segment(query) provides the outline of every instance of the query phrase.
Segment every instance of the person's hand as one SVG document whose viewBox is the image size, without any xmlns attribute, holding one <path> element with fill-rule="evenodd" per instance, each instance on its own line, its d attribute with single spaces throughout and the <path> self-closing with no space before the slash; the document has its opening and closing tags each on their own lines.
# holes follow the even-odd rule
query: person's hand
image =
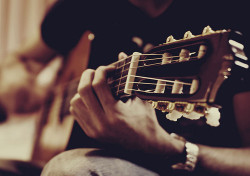
<svg viewBox="0 0 250 176">
<path fill-rule="evenodd" d="M 38 109 L 44 102 L 50 89 L 53 84 L 55 80 L 56 74 L 62 62 L 58 59 L 52 61 L 43 69 L 39 73 L 34 72 L 34 70 L 41 70 L 41 65 L 35 63 L 29 63 L 29 64 L 21 62 L 19 58 L 14 58 L 19 56 L 14 54 L 5 59 L 7 63 L 3 64 L 0 70 L 0 101 L 8 113 L 14 113 L 30 112 Z"/>
<path fill-rule="evenodd" d="M 101 66 L 96 71 L 89 69 L 83 72 L 78 88 L 78 92 L 71 101 L 71 105 L 70 110 L 81 127 L 87 135 L 103 142 L 118 144 L 128 149 L 143 151 L 149 153 L 166 153 L 170 155 L 180 154 L 183 150 L 184 146 L 183 142 L 182 142 L 173 138 L 166 132 L 162 129 L 158 123 L 155 112 L 150 104 L 137 98 L 130 99 L 124 103 L 122 101 L 114 99 L 107 83 L 106 75 L 110 71 L 114 69 L 113 66 Z"/>
</svg>

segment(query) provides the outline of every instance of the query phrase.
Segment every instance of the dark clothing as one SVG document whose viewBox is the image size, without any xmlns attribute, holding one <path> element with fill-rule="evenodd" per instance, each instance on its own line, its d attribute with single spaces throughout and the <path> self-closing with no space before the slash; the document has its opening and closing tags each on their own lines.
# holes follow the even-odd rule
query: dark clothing
<svg viewBox="0 0 250 176">
<path fill-rule="evenodd" d="M 42 35 L 45 42 L 51 47 L 57 50 L 63 54 L 67 54 L 77 43 L 84 31 L 89 30 L 95 34 L 95 38 L 92 43 L 89 68 L 96 68 L 101 65 L 106 65 L 117 60 L 118 53 L 122 51 L 129 55 L 136 51 L 142 52 L 147 44 L 157 45 L 165 42 L 166 38 L 171 34 L 177 39 L 181 39 L 186 31 L 190 31 L 195 35 L 201 34 L 204 27 L 210 25 L 214 30 L 227 29 L 231 29 L 241 31 L 245 37 L 246 41 L 250 41 L 249 25 L 244 20 L 248 15 L 247 2 L 240 0 L 236 2 L 226 1 L 174 0 L 168 10 L 156 18 L 151 18 L 139 9 L 131 4 L 126 0 L 108 0 L 104 1 L 90 0 L 59 0 L 47 15 L 42 25 Z M 169 132 L 175 132 L 186 137 L 187 139 L 196 143 L 200 143 L 214 146 L 237 147 L 241 146 L 241 144 L 235 120 L 233 116 L 232 98 L 236 91 L 240 91 L 235 88 L 225 91 L 221 91 L 220 98 L 225 100 L 222 111 L 221 124 L 219 127 L 211 127 L 205 124 L 205 118 L 198 121 L 193 121 L 181 118 L 178 122 L 170 121 L 164 118 L 165 115 L 157 111 L 160 124 Z M 75 124 L 68 148 L 97 146 L 96 142 L 86 137 L 77 124 Z M 134 37 L 138 37 L 144 42 L 140 45 L 133 41 Z M 234 87 L 229 81 L 224 86 Z M 250 48 L 246 43 L 246 53 L 249 53 L 248 48 Z M 248 84 L 246 89 L 250 90 Z"/>
<path fill-rule="evenodd" d="M 174 0 L 169 9 L 157 18 L 151 18 L 126 0 L 117 1 L 113 0 L 100 1 L 94 0 L 90 1 L 76 0 L 59 0 L 46 17 L 42 25 L 42 32 L 43 38 L 48 45 L 62 53 L 66 53 L 76 45 L 81 36 L 84 31 L 89 30 L 95 34 L 95 39 L 92 45 L 92 51 L 90 61 L 90 67 L 95 68 L 101 65 L 105 65 L 117 60 L 117 56 L 119 52 L 123 51 L 128 54 L 132 54 L 135 50 L 141 52 L 143 47 L 138 47 L 132 40 L 133 37 L 140 37 L 143 41 L 143 46 L 149 43 L 156 45 L 163 43 L 169 35 L 173 35 L 177 39 L 181 39 L 186 31 L 190 31 L 195 35 L 201 34 L 204 27 L 210 25 L 214 30 L 223 29 L 232 29 L 241 31 L 248 41 L 250 38 L 247 22 L 242 19 L 247 16 L 247 4 L 240 0 L 237 4 L 227 1 L 203 1 L 193 0 L 189 1 L 181 0 Z"/>
</svg>

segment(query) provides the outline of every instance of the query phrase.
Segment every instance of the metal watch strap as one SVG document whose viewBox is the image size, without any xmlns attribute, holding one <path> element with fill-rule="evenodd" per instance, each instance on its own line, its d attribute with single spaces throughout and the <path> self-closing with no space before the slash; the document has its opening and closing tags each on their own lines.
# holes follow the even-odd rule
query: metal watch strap
<svg viewBox="0 0 250 176">
<path fill-rule="evenodd" d="M 197 163 L 199 151 L 199 149 L 197 145 L 189 142 L 187 140 L 185 143 L 186 156 L 186 160 L 185 163 L 179 163 L 172 165 L 172 168 L 175 170 L 182 170 L 193 171 L 195 168 Z"/>
</svg>

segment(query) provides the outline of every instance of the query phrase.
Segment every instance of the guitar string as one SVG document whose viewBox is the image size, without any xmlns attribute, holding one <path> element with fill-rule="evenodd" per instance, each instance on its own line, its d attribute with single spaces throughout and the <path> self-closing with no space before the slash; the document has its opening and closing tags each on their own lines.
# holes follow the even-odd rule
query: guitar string
<svg viewBox="0 0 250 176">
<path fill-rule="evenodd" d="M 150 90 L 146 91 L 137 89 L 126 89 L 129 90 L 138 92 L 151 93 L 150 91 L 154 91 L 154 90 Z M 126 90 L 124 89 L 120 89 L 122 90 L 116 91 L 116 94 L 119 94 L 120 92 L 124 93 L 122 91 Z M 155 93 L 156 92 L 154 92 L 154 93 Z"/>
<path fill-rule="evenodd" d="M 148 77 L 134 76 L 137 77 L 145 79 L 150 79 L 162 81 L 167 82 L 172 82 L 174 81 L 161 79 L 150 78 L 152 77 Z M 75 78 L 69 82 L 63 83 L 61 84 L 65 84 L 62 86 L 66 86 L 72 82 L 77 81 L 79 81 L 81 77 L 81 76 Z M 125 78 L 128 76 L 126 75 L 122 77 L 115 80 L 111 80 L 111 81 L 107 83 L 110 84 L 110 85 L 117 81 L 121 81 L 120 80 Z M 187 84 L 189 83 L 181 82 L 177 82 L 183 84 Z M 124 72 L 126 71 L 128 70 L 124 70 Z M 132 67 L 135 68 L 137 67 Z M 141 67 L 143 67 L 142 65 Z M 118 73 L 117 71 L 116 73 Z M 133 76 L 132 74 L 131 76 Z"/>
<path fill-rule="evenodd" d="M 130 63 L 139 62 L 152 61 L 157 60 L 161 60 L 163 59 L 162 57 L 160 58 L 147 59 L 136 61 L 131 61 L 131 60 L 128 62 L 126 63 L 125 61 L 123 65 L 117 67 L 116 69 L 119 69 L 126 66 L 132 64 Z M 117 64 L 126 60 L 132 57 L 133 56 L 140 56 L 155 55 L 164 55 L 162 54 L 134 54 L 136 55 L 132 55 L 126 58 L 113 63 L 111 64 Z M 175 56 L 164 57 L 164 59 L 171 59 L 180 57 L 179 55 L 175 55 Z M 190 59 L 197 58 L 199 57 L 195 56 L 193 57 L 187 57 Z M 190 56 L 196 53 L 197 52 L 192 52 L 188 55 Z"/>
<path fill-rule="evenodd" d="M 163 56 L 163 54 L 134 54 L 122 60 L 117 61 L 116 63 L 117 65 L 116 70 L 120 70 L 118 69 L 122 68 L 122 71 L 116 72 L 114 73 L 117 75 L 121 75 L 125 72 L 123 71 L 128 71 L 130 69 L 138 68 L 143 67 L 147 67 L 155 65 L 162 65 L 162 63 L 158 63 L 141 66 L 135 67 L 129 67 L 128 69 L 124 69 L 126 65 L 129 65 L 134 62 L 143 62 L 148 61 L 161 60 L 164 58 L 156 58 L 143 60 L 135 61 L 131 61 L 130 57 L 136 56 L 153 55 L 159 55 Z M 121 83 L 124 78 L 128 76 L 121 76 L 121 77 L 117 79 L 112 81 L 110 84 L 112 84 L 118 80 L 119 82 L 119 84 L 115 86 L 115 87 L 119 87 L 118 88 L 117 92 L 119 92 L 120 85 L 124 84 L 125 83 Z M 171 59 L 180 57 L 180 55 L 176 56 L 172 56 L 166 57 L 163 59 Z M 188 55 L 190 56 L 196 53 L 197 52 L 192 52 Z M 188 59 L 198 58 L 197 56 L 195 57 L 189 57 Z M 120 63 L 123 62 L 123 65 L 119 66 L 118 67 L 118 63 Z M 164 82 L 173 82 L 175 81 L 167 80 Z M 188 83 L 182 82 L 182 84 L 190 84 Z M 130 61 L 126 63 L 126 62 L 129 58 L 130 60 Z M 113 88 L 111 89 L 114 89 L 114 86 Z M 177 62 L 179 61 L 174 61 Z"/>
<path fill-rule="evenodd" d="M 157 93 L 155 92 L 151 92 L 156 90 L 153 89 L 149 90 L 146 91 L 144 90 L 134 89 L 126 89 L 128 90 L 139 92 L 150 93 Z M 116 94 L 116 95 L 120 93 L 120 92 L 125 93 L 123 92 L 125 89 L 120 89 L 120 90 L 115 92 Z M 178 93 L 181 94 L 183 93 Z M 175 94 L 177 94 L 176 92 Z"/>
<path fill-rule="evenodd" d="M 151 85 L 149 84 L 156 85 L 165 85 L 165 89 L 167 87 L 171 87 L 172 89 L 173 85 L 173 84 L 163 84 L 165 83 L 161 84 L 157 83 L 158 84 L 153 83 L 149 83 L 133 82 L 127 82 L 130 83 L 134 83 L 147 84 Z M 65 83 L 63 83 L 62 87 L 63 85 L 63 87 L 67 86 L 73 82 L 81 80 L 80 79 L 80 77 L 78 77 L 74 79 L 69 82 Z M 152 92 L 146 91 L 135 89 L 127 89 L 128 90 L 140 92 L 150 93 Z M 187 83 L 175 80 L 176 81 L 171 81 L 171 83 L 175 83 L 174 82 L 181 84 L 192 85 L 189 83 Z M 150 79 L 159 81 L 163 81 L 166 82 L 167 83 L 169 80 L 164 81 L 165 80 L 159 79 L 150 78 Z M 120 89 L 115 91 L 118 95 L 119 92 L 122 92 L 126 89 Z M 116 86 L 114 86 L 110 85 L 110 88 L 111 90 L 116 88 Z M 139 77 L 141 76 L 137 76 L 135 77 Z M 124 83 L 126 82 L 122 83 L 122 84 L 126 84 Z M 144 78 L 146 78 L 145 76 Z M 151 91 L 153 91 L 152 89 Z"/>
<path fill-rule="evenodd" d="M 130 69 L 138 68 L 143 67 L 147 67 L 155 65 L 161 65 L 163 64 L 159 63 L 147 65 L 135 67 L 131 67 L 127 69 L 124 69 L 126 65 L 130 64 L 134 62 L 138 62 L 139 61 L 131 61 L 127 63 L 126 63 L 121 66 L 116 68 L 116 70 L 117 70 L 121 68 L 124 70 L 117 72 L 115 72 L 116 76 L 117 74 L 122 75 L 124 71 L 128 71 Z M 114 82 L 119 81 L 119 84 L 118 85 L 112 86 L 111 90 L 112 89 L 116 88 L 114 87 L 118 87 L 117 93 L 118 92 L 119 92 L 120 85 L 125 84 L 126 83 L 121 83 L 124 78 L 128 76 L 121 76 L 121 77 L 115 80 L 113 80 L 108 84 L 113 84 Z M 153 78 L 145 78 L 148 79 L 153 79 L 166 82 L 172 82 L 172 83 L 174 82 L 185 85 L 192 85 L 188 83 L 175 80 L 176 81 L 168 80 L 161 80 Z M 162 58 L 154 58 L 152 59 L 140 60 L 139 62 L 145 61 L 152 60 L 150 61 L 155 60 L 161 59 L 162 61 Z M 179 56 L 173 56 L 169 57 L 165 57 L 166 59 L 168 58 L 181 57 Z M 189 59 L 198 58 L 197 56 L 193 57 L 189 57 Z M 197 52 L 193 52 L 188 55 L 192 56 L 191 55 L 196 53 Z M 121 60 L 117 62 L 115 63 L 118 63 L 123 61 L 125 60 Z M 132 56 L 135 56 L 133 55 L 132 55 L 127 58 L 125 58 L 126 60 Z M 141 56 L 144 54 L 139 54 L 137 55 Z M 152 55 L 156 55 L 154 54 L 149 54 Z M 131 83 L 133 82 L 129 82 L 127 83 Z M 163 54 L 158 54 L 161 55 Z M 176 62 L 178 62 L 177 60 Z M 141 78 L 143 78 L 142 76 Z"/>
<path fill-rule="evenodd" d="M 172 84 L 160 83 L 151 83 L 137 82 L 128 82 L 128 84 L 134 83 L 132 84 L 136 83 L 137 84 L 152 85 L 160 85 L 173 86 Z M 126 84 L 126 82 L 125 82 L 121 84 L 119 85 L 121 86 L 122 86 Z M 117 87 L 118 85 L 113 86 L 111 87 L 112 89 Z"/>
<path fill-rule="evenodd" d="M 131 76 L 139 78 L 147 79 L 159 81 L 168 82 L 172 82 L 170 83 L 176 82 L 171 80 L 165 79 L 155 78 L 149 77 L 139 76 L 133 75 L 129 75 Z M 120 81 L 120 79 L 115 79 L 117 80 L 113 80 L 109 82 L 108 83 L 108 84 L 112 84 L 116 81 Z M 182 82 L 183 81 L 178 81 L 178 83 L 188 85 L 190 85 L 190 83 Z M 121 77 L 121 79 L 123 79 L 129 76 L 126 76 L 128 75 Z"/>
<path fill-rule="evenodd" d="M 143 65 L 144 66 L 133 67 L 129 67 L 129 68 L 122 71 L 116 72 L 115 71 L 115 75 L 120 75 L 124 73 L 122 72 L 125 72 L 129 70 L 129 69 L 144 68 L 157 65 L 166 65 L 168 64 L 156 63 L 155 64 Z M 199 57 L 190 57 L 187 59 L 194 59 Z M 172 63 L 179 62 L 177 61 L 173 61 Z M 184 62 L 188 62 L 186 61 L 181 61 Z M 123 68 L 125 67 L 121 67 L 119 68 Z M 115 69 L 118 70 L 120 69 Z M 119 77 L 118 79 L 120 79 Z"/>
<path fill-rule="evenodd" d="M 139 68 L 148 67 L 156 65 L 161 65 L 163 64 L 161 63 L 154 63 L 156 64 L 142 65 L 144 66 L 132 67 L 127 68 L 129 69 L 124 69 L 125 64 L 123 67 L 118 67 L 120 68 L 118 69 L 116 67 L 116 70 L 118 70 L 121 68 L 123 68 L 123 71 L 115 72 L 115 75 L 120 75 L 124 73 L 122 72 L 128 71 L 130 69 L 134 69 Z M 199 57 L 195 56 L 194 57 L 190 57 L 187 59 L 195 59 Z M 177 62 L 179 61 L 174 61 L 171 63 Z M 181 61 L 184 62 L 188 62 L 186 61 Z M 164 64 L 162 65 L 167 65 L 168 64 Z M 132 63 L 131 61 L 130 63 Z M 120 79 L 119 77 L 118 79 Z"/>
<path fill-rule="evenodd" d="M 143 67 L 147 67 L 155 65 L 162 65 L 162 63 L 158 63 L 152 64 L 141 66 L 135 67 L 131 67 L 127 69 L 124 69 L 126 65 L 130 64 L 134 62 L 139 62 L 150 61 L 157 60 L 161 60 L 164 58 L 152 58 L 154 59 L 150 59 L 135 61 L 131 61 L 127 63 L 125 61 L 124 64 L 119 67 L 116 68 L 116 70 L 120 69 L 121 68 L 124 70 L 117 72 L 115 72 L 116 76 L 117 74 L 122 75 L 124 71 L 128 71 L 130 69 L 135 69 Z M 117 81 L 119 81 L 119 84 L 111 87 L 111 89 L 118 87 L 117 93 L 118 95 L 118 92 L 123 91 L 122 88 L 120 91 L 119 89 L 121 85 L 126 84 L 126 81 L 125 83 L 121 83 L 124 78 L 128 76 L 124 76 L 114 80 L 112 80 L 110 84 L 112 84 Z M 175 83 L 173 82 L 185 85 L 192 85 L 189 83 L 183 82 L 175 80 L 176 81 L 169 80 L 165 80 L 146 77 L 143 77 L 139 76 L 141 78 L 157 80 L 158 81 L 170 82 Z M 176 57 L 181 57 L 179 56 L 172 56 L 168 57 L 165 57 L 165 59 L 171 58 L 172 59 Z M 190 57 L 187 59 L 199 58 L 196 56 L 192 57 Z M 197 52 L 193 52 L 188 55 L 190 56 L 195 53 Z M 128 84 L 131 83 L 140 83 L 138 82 L 128 82 Z M 159 84 L 159 82 L 158 85 L 163 85 L 168 86 L 170 85 L 163 84 Z M 147 83 L 153 85 L 157 85 L 157 84 L 149 83 Z M 141 56 L 144 54 L 139 54 L 137 55 Z M 121 63 L 124 60 L 120 60 Z M 134 77 L 138 77 L 138 76 L 134 76 Z M 150 54 L 153 55 L 155 54 Z M 132 56 L 128 57 L 129 58 Z M 161 53 L 160 55 L 162 55 Z M 178 62 L 177 60 L 176 62 Z M 172 84 L 171 86 L 173 86 Z"/>
<path fill-rule="evenodd" d="M 154 91 L 156 90 L 154 89 L 149 89 L 146 91 L 141 90 L 137 89 L 126 89 L 127 90 L 137 91 L 138 93 L 138 91 L 145 92 Z M 156 85 L 164 85 L 166 89 L 167 88 L 171 88 L 175 85 L 167 84 L 153 84 Z M 117 94 L 120 92 L 124 93 L 123 90 L 124 92 L 125 88 L 123 88 L 118 90 L 112 91 L 115 92 Z M 115 87 L 112 87 L 111 90 L 115 89 Z M 155 93 L 157 92 L 153 92 Z"/>
<path fill-rule="evenodd" d="M 134 56 L 144 56 L 157 55 L 161 55 L 161 56 L 164 54 L 160 54 L 154 53 L 156 54 L 134 54 L 130 55 L 123 59 L 113 62 L 112 64 L 117 64 L 124 61 L 129 59 Z M 192 52 L 188 55 L 192 55 L 196 53 L 197 52 Z M 178 56 L 172 56 L 169 58 L 174 57 L 180 57 Z M 168 58 L 167 56 L 166 58 Z"/>
<path fill-rule="evenodd" d="M 133 54 L 125 58 L 112 63 L 112 64 L 109 65 L 114 65 L 119 63 L 122 62 L 123 62 L 129 59 L 133 56 L 137 56 L 135 55 L 142 56 L 147 56 L 154 55 L 152 56 L 159 55 L 164 55 L 162 54 Z M 62 86 L 64 87 L 70 84 L 70 82 L 79 81 L 81 76 L 79 76 L 67 83 L 61 83 L 63 84 Z M 140 60 L 139 62 L 151 60 L 150 61 L 161 59 L 163 58 L 156 58 L 152 59 Z M 117 79 L 118 80 L 112 80 L 113 82 L 111 83 L 107 83 L 110 84 L 111 84 L 116 81 L 122 79 L 126 77 L 125 75 L 125 77 Z M 155 64 L 153 64 L 150 65 L 140 66 L 136 68 L 151 66 Z M 179 56 L 173 56 L 169 57 L 165 57 L 166 59 L 168 58 L 181 57 Z M 136 61 L 131 61 L 130 59 L 130 62 L 126 63 L 127 66 L 129 64 Z M 191 53 L 189 54 L 191 55 L 195 53 L 197 52 L 193 52 Z M 116 70 L 120 69 L 117 66 Z M 192 58 L 198 58 L 196 57 L 189 57 Z M 134 67 L 129 68 L 132 69 L 136 67 Z M 125 70 L 122 72 L 129 70 L 129 69 Z M 122 65 L 123 67 L 126 65 Z M 156 64 L 157 66 L 158 64 L 158 63 Z M 185 84 L 184 81 L 183 84 Z M 116 74 L 118 73 L 117 71 Z"/>
<path fill-rule="evenodd" d="M 136 77 L 143 78 L 153 80 L 162 81 L 168 83 L 174 83 L 178 84 L 187 85 L 191 86 L 193 84 L 189 83 L 188 83 L 177 80 L 171 81 L 173 80 L 166 80 L 158 79 L 147 77 L 137 76 L 133 76 Z M 173 87 L 174 84 L 171 85 L 167 84 L 157 84 L 160 85 L 166 85 L 166 87 Z M 119 89 L 115 91 L 117 92 L 117 93 L 126 89 Z M 112 88 L 110 89 L 114 89 L 117 87 L 115 86 L 111 86 L 113 85 L 109 86 Z M 141 83 L 139 82 L 127 82 L 130 83 Z M 153 83 L 149 83 L 147 84 L 158 85 L 154 83 Z M 119 86 L 118 86 L 119 88 L 121 87 Z M 123 82 L 122 84 L 124 84 Z M 127 90 L 129 90 L 128 88 Z M 126 82 L 125 83 L 126 85 Z"/>
<path fill-rule="evenodd" d="M 145 79 L 145 80 L 150 79 L 148 80 L 153 80 L 160 81 L 168 83 L 176 83 L 186 85 L 192 85 L 189 83 L 177 80 L 173 80 L 175 81 L 171 80 L 164 79 L 154 78 L 148 77 L 138 76 L 130 75 L 132 76 Z M 112 83 L 108 82 L 108 84 L 112 84 L 113 82 Z M 141 82 L 133 82 L 135 83 L 139 83 Z M 132 82 L 127 82 L 128 83 L 134 83 Z M 124 76 L 123 78 L 124 78 L 128 76 Z M 126 82 L 123 83 L 124 85 Z"/>
<path fill-rule="evenodd" d="M 124 64 L 119 66 L 119 67 L 116 68 L 119 69 L 123 67 L 131 64 L 132 63 L 140 62 L 153 61 L 158 60 L 162 60 L 163 58 L 162 57 L 160 58 L 147 59 L 136 61 L 132 61 L 125 63 L 124 61 Z M 172 56 L 170 57 L 164 57 L 164 59 L 168 59 L 177 58 L 181 56 Z"/>
<path fill-rule="evenodd" d="M 123 59 L 119 60 L 116 61 L 111 64 L 117 64 L 124 61 L 129 59 L 130 58 L 134 56 L 144 56 L 157 55 L 163 55 L 161 54 L 134 54 L 130 55 Z"/>
<path fill-rule="evenodd" d="M 61 83 L 63 87 L 65 87 L 69 85 L 70 83 L 71 85 L 71 82 L 79 81 L 81 77 L 82 76 L 79 76 L 75 78 L 69 81 L 70 82 Z M 114 65 L 120 63 L 118 62 L 122 62 L 126 60 L 135 55 L 136 54 L 132 55 L 131 55 L 121 60 L 116 61 L 110 64 L 110 65 Z M 161 54 L 140 54 L 140 56 L 143 55 L 163 55 Z M 128 64 L 132 62 L 128 62 L 127 64 Z M 124 70 L 124 72 L 126 71 L 128 70 Z M 117 67 L 116 70 L 118 70 Z M 116 73 L 118 73 L 117 71 Z M 121 72 L 120 73 L 121 75 Z"/>
</svg>

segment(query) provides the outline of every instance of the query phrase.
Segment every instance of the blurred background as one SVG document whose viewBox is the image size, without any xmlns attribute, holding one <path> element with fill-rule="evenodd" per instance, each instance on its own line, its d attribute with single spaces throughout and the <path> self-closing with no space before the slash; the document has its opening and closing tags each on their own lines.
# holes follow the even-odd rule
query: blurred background
<svg viewBox="0 0 250 176">
<path fill-rule="evenodd" d="M 34 33 L 39 29 L 41 21 L 46 11 L 49 7 L 55 0 L 0 0 L 0 58 L 1 60 L 5 57 L 7 53 L 12 51 L 18 48 L 30 35 L 30 34 Z"/>
<path fill-rule="evenodd" d="M 45 67 L 51 67 L 47 71 L 43 71 L 43 77 L 48 80 L 52 78 L 54 80 L 53 89 L 47 95 L 46 101 L 41 108 L 34 112 L 23 114 L 19 114 L 11 112 L 5 112 L 0 103 L 0 171 L 6 169 L 15 172 L 17 166 L 13 169 L 8 169 L 10 165 L 15 165 L 15 161 L 21 162 L 27 164 L 34 164 L 41 168 L 55 155 L 65 150 L 67 146 L 70 136 L 74 120 L 72 116 L 69 112 L 69 102 L 71 98 L 75 93 L 77 88 L 78 82 L 72 83 L 72 80 L 79 78 L 82 72 L 87 66 L 91 43 L 94 37 L 90 31 L 86 31 L 82 36 L 75 48 L 66 55 L 62 56 L 59 55 L 55 57 L 54 61 L 58 60 L 65 60 L 60 66 L 53 67 L 53 64 L 49 64 Z M 20 48 L 29 41 L 32 36 L 36 36 L 40 30 L 41 23 L 47 11 L 57 0 L 0 0 L 0 64 L 4 65 L 3 62 L 7 57 Z M 15 73 L 10 76 L 19 81 L 18 73 Z M 51 72 L 52 68 L 56 71 Z M 10 92 L 8 88 L 6 93 Z M 10 96 L 5 94 L 7 98 Z M 0 74 L 2 78 L 4 76 Z M 65 57 L 68 59 L 63 59 Z"/>
<path fill-rule="evenodd" d="M 14 51 L 22 45 L 28 38 L 39 30 L 41 22 L 47 9 L 52 5 L 55 0 L 0 0 L 0 64 L 6 57 L 10 53 Z M 31 114 L 11 114 L 11 120 L 4 123 L 0 123 L 0 159 L 10 159 L 26 161 L 30 161 L 32 158 L 35 141 L 36 132 L 40 114 L 38 113 Z"/>
</svg>

